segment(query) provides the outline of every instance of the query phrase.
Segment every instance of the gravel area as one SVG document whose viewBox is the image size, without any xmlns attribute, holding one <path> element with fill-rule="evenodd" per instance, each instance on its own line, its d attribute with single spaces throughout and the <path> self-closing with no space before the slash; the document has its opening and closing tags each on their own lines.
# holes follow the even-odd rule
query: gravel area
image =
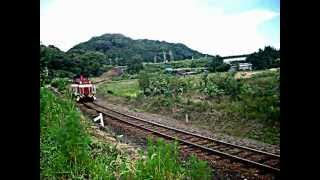
<svg viewBox="0 0 320 180">
<path fill-rule="evenodd" d="M 135 112 L 134 110 L 130 110 L 127 106 L 119 105 L 114 104 L 106 101 L 103 97 L 97 95 L 98 99 L 97 97 L 96 103 L 112 109 L 117 110 L 123 113 L 145 119 L 151 121 L 166 125 L 180 129 L 190 132 L 213 138 L 219 140 L 230 143 L 244 146 L 260 150 L 276 154 L 280 154 L 280 148 L 281 147 L 268 144 L 254 140 L 245 138 L 241 138 L 219 133 L 213 133 L 210 131 L 206 129 L 202 129 L 195 127 L 194 126 L 183 121 L 181 121 L 168 117 L 156 114 L 153 114 L 145 112 Z"/>
</svg>

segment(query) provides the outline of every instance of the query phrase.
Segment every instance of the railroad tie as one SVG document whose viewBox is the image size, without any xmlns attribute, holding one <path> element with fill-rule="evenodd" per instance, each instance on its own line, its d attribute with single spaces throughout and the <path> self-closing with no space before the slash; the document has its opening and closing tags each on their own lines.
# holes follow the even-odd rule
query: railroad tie
<svg viewBox="0 0 320 180">
<path fill-rule="evenodd" d="M 207 147 L 207 143 L 209 142 L 206 141 L 198 141 L 200 142 L 196 142 L 196 144 L 202 146 Z"/>
</svg>

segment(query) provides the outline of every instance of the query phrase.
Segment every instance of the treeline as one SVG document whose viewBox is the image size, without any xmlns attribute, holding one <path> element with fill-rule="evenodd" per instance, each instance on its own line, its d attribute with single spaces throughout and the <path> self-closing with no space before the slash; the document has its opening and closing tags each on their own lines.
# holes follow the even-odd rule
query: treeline
<svg viewBox="0 0 320 180">
<path fill-rule="evenodd" d="M 87 76 L 98 76 L 112 67 L 113 66 L 106 62 L 106 56 L 101 53 L 92 51 L 88 51 L 81 54 L 71 53 L 65 53 L 56 47 L 50 45 L 48 46 L 40 45 L 40 71 L 42 75 L 46 73 L 49 78 L 56 77 L 71 77 L 78 74 L 83 74 Z"/>
<path fill-rule="evenodd" d="M 251 54 L 246 58 L 246 62 L 251 63 L 254 70 L 260 70 L 265 69 L 276 68 L 280 67 L 280 49 L 278 50 L 270 46 L 267 46 L 263 48 L 265 49 L 259 49 L 258 51 Z"/>
<path fill-rule="evenodd" d="M 42 75 L 48 73 L 48 77 L 71 77 L 80 73 L 86 76 L 98 76 L 109 69 L 114 66 L 128 66 L 128 72 L 132 74 L 139 72 L 143 67 L 142 62 L 162 62 L 165 60 L 171 61 L 176 60 L 181 60 L 195 58 L 199 58 L 205 55 L 193 50 L 182 44 L 169 43 L 162 41 L 157 41 L 142 39 L 144 40 L 134 40 L 119 34 L 105 34 L 98 37 L 94 37 L 87 42 L 81 43 L 72 48 L 68 52 L 64 52 L 52 45 L 47 46 L 40 44 L 40 66 Z"/>
</svg>

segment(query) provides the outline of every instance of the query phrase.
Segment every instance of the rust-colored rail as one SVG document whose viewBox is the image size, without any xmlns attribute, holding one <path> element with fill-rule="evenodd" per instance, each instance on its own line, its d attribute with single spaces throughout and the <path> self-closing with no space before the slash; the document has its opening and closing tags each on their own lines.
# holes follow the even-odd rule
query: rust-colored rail
<svg viewBox="0 0 320 180">
<path fill-rule="evenodd" d="M 158 123 L 152 122 L 136 117 L 105 107 L 93 102 L 94 103 L 82 103 L 87 107 L 95 110 L 102 113 L 107 116 L 140 129 L 147 131 L 159 136 L 169 139 L 176 140 L 181 143 L 187 145 L 191 147 L 199 148 L 209 154 L 212 154 L 220 156 L 251 166 L 264 170 L 268 172 L 274 173 L 278 175 L 280 172 L 280 156 L 275 154 L 270 153 L 258 150 L 221 141 L 208 137 L 167 126 Z"/>
</svg>

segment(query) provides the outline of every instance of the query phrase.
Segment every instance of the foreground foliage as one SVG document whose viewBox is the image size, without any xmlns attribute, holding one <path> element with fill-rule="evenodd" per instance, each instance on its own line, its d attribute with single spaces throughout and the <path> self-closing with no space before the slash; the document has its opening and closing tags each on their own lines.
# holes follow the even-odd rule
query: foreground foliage
<svg viewBox="0 0 320 180">
<path fill-rule="evenodd" d="M 185 163 L 181 162 L 178 157 L 177 144 L 167 144 L 160 140 L 156 142 L 149 141 L 148 146 L 147 159 L 142 153 L 138 162 L 134 162 L 124 153 L 117 151 L 114 145 L 107 144 L 93 141 L 87 131 L 88 125 L 85 121 L 81 121 L 81 115 L 71 99 L 62 99 L 57 97 L 49 90 L 45 88 L 41 88 L 40 103 L 40 118 L 40 173 L 41 179 L 147 179 L 209 179 L 211 172 L 206 163 L 197 159 L 193 156 Z"/>
<path fill-rule="evenodd" d="M 109 164 L 117 158 L 116 152 L 112 148 L 108 148 L 108 146 L 100 147 L 101 150 L 108 152 L 108 157 L 101 153 L 97 154 L 91 150 L 91 146 L 98 146 L 92 142 L 84 126 L 80 121 L 80 114 L 77 110 L 75 105 L 69 100 L 63 100 L 57 97 L 47 89 L 42 88 L 40 100 L 41 106 L 41 117 L 40 125 L 41 131 L 40 137 L 41 159 L 40 157 L 41 178 L 46 179 L 59 178 L 57 179 L 71 178 L 73 179 L 78 178 L 82 179 L 87 178 L 93 179 L 102 178 L 108 178 L 113 177 L 112 165 L 108 168 Z"/>
</svg>

